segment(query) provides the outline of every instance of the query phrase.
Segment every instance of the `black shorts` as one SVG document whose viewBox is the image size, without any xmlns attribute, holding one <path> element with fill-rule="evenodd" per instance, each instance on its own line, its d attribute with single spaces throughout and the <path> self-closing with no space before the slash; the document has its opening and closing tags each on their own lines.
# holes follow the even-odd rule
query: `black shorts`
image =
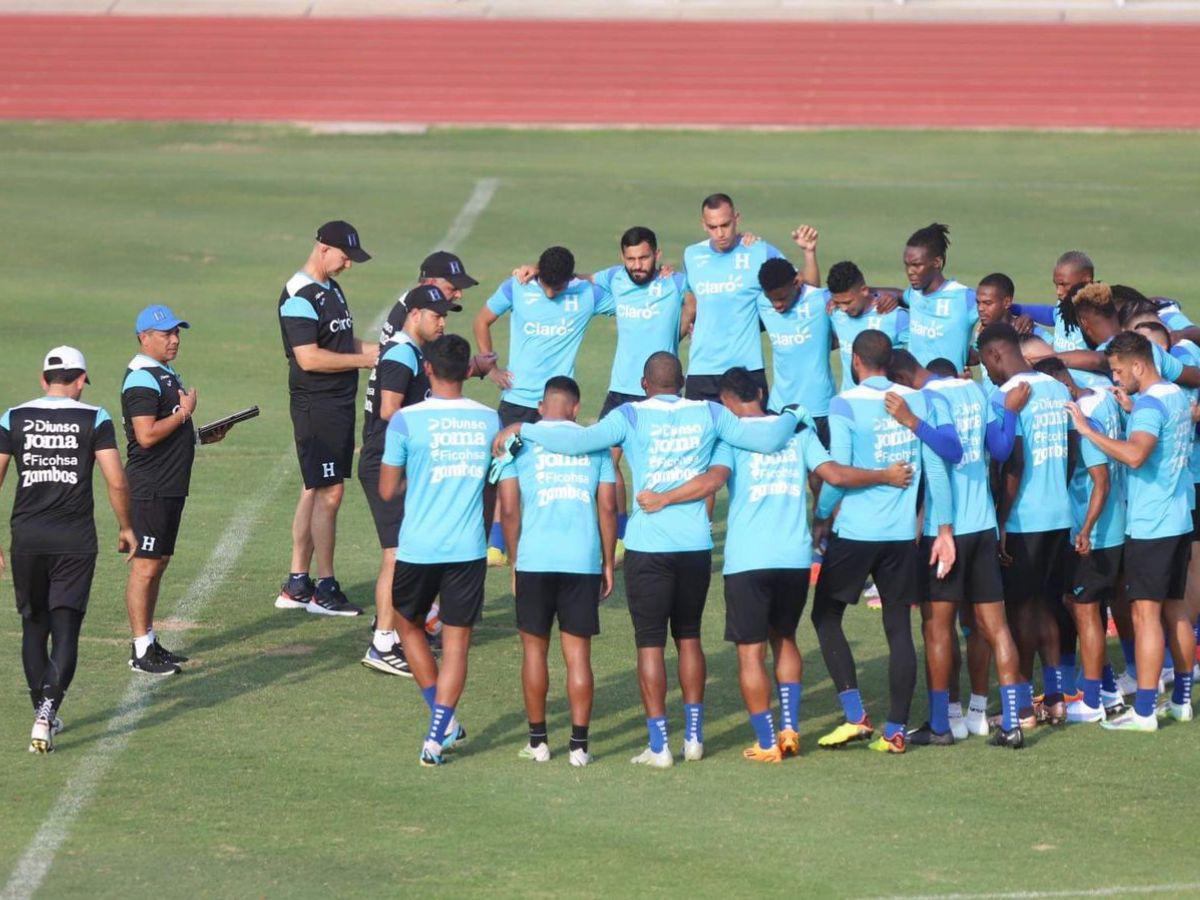
<svg viewBox="0 0 1200 900">
<path fill-rule="evenodd" d="M 987 529 L 977 532 L 954 536 L 956 555 L 955 564 L 944 579 L 937 578 L 937 565 L 927 565 L 935 538 L 923 535 L 920 542 L 919 558 L 922 569 L 919 584 L 922 602 L 980 603 L 1003 602 L 1004 591 L 998 554 L 998 543 L 995 529 Z"/>
<path fill-rule="evenodd" d="M 464 562 L 421 564 L 396 561 L 393 578 L 392 597 L 394 609 L 408 621 L 423 625 L 435 599 L 440 598 L 439 617 L 444 625 L 456 627 L 469 627 L 475 624 L 482 610 L 484 598 L 484 583 L 487 567 L 486 558 Z"/>
<path fill-rule="evenodd" d="M 626 550 L 624 565 L 627 602 L 635 633 L 636 647 L 665 647 L 668 625 L 673 639 L 700 638 L 702 617 L 711 578 L 711 550 L 654 553 Z"/>
<path fill-rule="evenodd" d="M 403 516 L 404 506 L 404 494 L 398 493 L 393 499 L 386 501 L 381 498 L 378 491 L 381 461 L 377 454 L 369 453 L 364 449 L 359 461 L 358 477 L 363 489 L 374 522 L 381 549 L 395 549 L 398 544 L 398 535 Z"/>
<path fill-rule="evenodd" d="M 518 630 L 534 635 L 544 637 L 549 635 L 556 616 L 561 632 L 580 637 L 591 637 L 599 634 L 600 627 L 598 610 L 602 580 L 601 575 L 569 573 L 523 572 L 518 570 L 516 574 L 516 618 Z"/>
<path fill-rule="evenodd" d="M 12 553 L 10 560 L 17 610 L 22 617 L 28 618 L 32 615 L 60 608 L 70 609 L 86 613 L 96 561 L 96 554 L 36 554 Z"/>
<path fill-rule="evenodd" d="M 1200 482 L 1194 483 L 1194 491 L 1195 497 L 1192 512 L 1192 520 L 1193 524 L 1192 541 L 1200 541 Z"/>
<path fill-rule="evenodd" d="M 299 404 L 293 399 L 291 411 L 295 442 L 304 488 L 311 489 L 339 484 L 351 476 L 355 442 L 355 407 L 353 402 L 346 404 Z"/>
<path fill-rule="evenodd" d="M 1087 556 L 1081 556 L 1072 549 L 1068 551 L 1067 558 L 1068 572 L 1067 593 L 1075 603 L 1084 604 L 1102 603 L 1106 605 L 1110 604 L 1114 596 L 1118 577 L 1122 570 L 1124 545 L 1118 545 L 1113 547 L 1091 550 Z"/>
<path fill-rule="evenodd" d="M 609 391 L 606 396 L 599 414 L 599 419 L 603 419 L 606 415 L 614 409 L 627 403 L 639 402 L 646 399 L 646 395 L 637 395 L 629 394 L 613 391 Z"/>
<path fill-rule="evenodd" d="M 800 569 L 768 569 L 745 571 L 724 576 L 726 612 L 725 640 L 737 644 L 754 644 L 766 642 L 771 632 L 786 637 L 794 636 L 806 603 L 811 569 Z"/>
<path fill-rule="evenodd" d="M 501 428 L 505 428 L 513 424 L 531 424 L 540 421 L 541 417 L 536 407 L 528 407 L 503 401 L 498 406 L 497 412 Z"/>
<path fill-rule="evenodd" d="M 1021 604 L 1032 600 L 1048 606 L 1060 602 L 1064 592 L 1066 559 L 1068 543 L 1068 529 L 1040 532 L 1006 533 L 1005 549 L 1012 562 L 1002 568 L 1005 601 L 1010 604 Z"/>
<path fill-rule="evenodd" d="M 705 400 L 720 402 L 719 385 L 722 375 L 688 375 L 685 380 L 685 398 L 689 400 Z M 749 371 L 750 376 L 763 392 L 764 403 L 769 391 L 764 369 Z"/>
<path fill-rule="evenodd" d="M 135 556 L 139 558 L 156 559 L 173 556 L 186 498 L 180 497 L 147 499 L 131 499 L 131 516 L 133 529 L 137 540 Z"/>
<path fill-rule="evenodd" d="M 830 538 L 824 557 L 814 597 L 814 604 L 830 603 L 857 604 L 869 574 L 873 577 L 883 603 L 900 603 L 911 606 L 919 601 L 917 544 L 911 540 L 889 541 L 861 541 L 846 539 L 835 533 Z"/>
<path fill-rule="evenodd" d="M 1191 550 L 1191 534 L 1185 534 L 1166 538 L 1148 539 L 1127 538 L 1125 546 L 1125 570 L 1127 594 L 1130 600 L 1153 600 L 1157 601 L 1178 600 L 1183 599 Z"/>
</svg>

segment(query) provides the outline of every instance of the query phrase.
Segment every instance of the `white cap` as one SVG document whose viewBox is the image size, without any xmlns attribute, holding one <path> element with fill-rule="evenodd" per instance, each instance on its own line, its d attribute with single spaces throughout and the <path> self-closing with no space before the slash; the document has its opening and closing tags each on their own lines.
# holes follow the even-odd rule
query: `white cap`
<svg viewBox="0 0 1200 900">
<path fill-rule="evenodd" d="M 43 371 L 66 370 L 78 369 L 86 372 L 87 368 L 86 362 L 82 352 L 75 348 L 66 345 L 62 345 L 51 349 L 44 358 Z"/>
</svg>

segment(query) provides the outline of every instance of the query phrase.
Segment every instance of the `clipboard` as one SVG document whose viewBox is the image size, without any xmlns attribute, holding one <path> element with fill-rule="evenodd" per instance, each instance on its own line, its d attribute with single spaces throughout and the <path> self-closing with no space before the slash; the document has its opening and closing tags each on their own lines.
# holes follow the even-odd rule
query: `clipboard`
<svg viewBox="0 0 1200 900">
<path fill-rule="evenodd" d="M 215 432 L 241 422 L 257 417 L 260 413 L 260 408 L 256 405 L 249 408 L 239 411 L 201 427 L 197 431 L 198 440 L 202 441 Z"/>
</svg>

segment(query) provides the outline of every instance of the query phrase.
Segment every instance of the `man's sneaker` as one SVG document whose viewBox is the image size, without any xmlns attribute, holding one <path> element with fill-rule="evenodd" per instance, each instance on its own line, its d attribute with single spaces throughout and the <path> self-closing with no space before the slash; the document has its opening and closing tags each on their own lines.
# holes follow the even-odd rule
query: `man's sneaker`
<svg viewBox="0 0 1200 900">
<path fill-rule="evenodd" d="M 453 720 L 454 730 L 448 730 L 442 742 L 442 748 L 443 752 L 452 751 L 457 749 L 467 741 L 467 733 L 464 726 L 456 720 Z"/>
<path fill-rule="evenodd" d="M 988 736 L 990 728 L 986 711 L 973 709 L 969 709 L 965 718 L 966 728 L 969 734 L 979 736 Z"/>
<path fill-rule="evenodd" d="M 166 658 L 157 644 L 152 644 L 141 657 L 136 657 L 136 651 L 131 648 L 131 656 L 128 663 L 130 669 L 141 674 L 160 677 L 181 673 L 180 666 Z"/>
<path fill-rule="evenodd" d="M 427 739 L 424 743 L 419 760 L 420 765 L 424 767 L 433 767 L 445 764 L 445 760 L 442 754 L 440 746 L 435 742 Z"/>
<path fill-rule="evenodd" d="M 402 676 L 411 678 L 413 676 L 402 649 L 401 645 L 397 642 L 388 651 L 379 651 L 373 643 L 369 645 L 367 651 L 361 661 L 363 666 L 385 674 Z"/>
<path fill-rule="evenodd" d="M 1181 722 L 1192 722 L 1194 717 L 1193 707 L 1189 704 L 1178 704 L 1172 701 L 1168 700 L 1160 704 L 1156 710 L 1156 717 L 1160 720 L 1172 719 Z"/>
<path fill-rule="evenodd" d="M 877 610 L 882 609 L 882 602 L 878 587 L 872 581 L 863 592 L 864 597 L 868 608 Z"/>
<path fill-rule="evenodd" d="M 503 567 L 508 565 L 508 556 L 506 552 L 496 547 L 489 546 L 487 552 L 487 566 L 495 568 L 498 567 Z"/>
<path fill-rule="evenodd" d="M 1124 713 L 1114 718 L 1108 719 L 1101 723 L 1101 727 L 1110 730 L 1131 731 L 1149 733 L 1158 731 L 1158 722 L 1155 715 L 1143 716 L 1138 715 L 1135 709 L 1131 708 Z"/>
<path fill-rule="evenodd" d="M 782 729 L 778 735 L 778 745 L 783 757 L 798 756 L 800 751 L 799 735 L 795 730 L 789 729 Z"/>
<path fill-rule="evenodd" d="M 906 736 L 907 743 L 917 746 L 952 746 L 956 743 L 955 738 L 951 731 L 940 733 L 933 731 L 930 723 L 926 722 L 919 728 L 908 732 Z"/>
<path fill-rule="evenodd" d="M 306 575 L 302 578 L 289 578 L 282 586 L 274 604 L 277 609 L 306 609 L 309 601 L 313 596 L 315 589 L 315 583 Z"/>
<path fill-rule="evenodd" d="M 965 716 L 960 715 L 956 716 L 951 715 L 949 719 L 950 731 L 955 741 L 964 741 L 968 738 L 970 733 Z"/>
<path fill-rule="evenodd" d="M 540 763 L 548 762 L 551 758 L 551 752 L 547 743 L 543 742 L 535 746 L 528 744 L 520 750 L 518 754 L 519 758 L 529 760 Z"/>
<path fill-rule="evenodd" d="M 690 739 L 684 741 L 683 750 L 683 759 L 686 761 L 698 761 L 702 760 L 704 753 L 703 742 L 696 740 Z"/>
<path fill-rule="evenodd" d="M 325 590 L 316 589 L 306 605 L 307 612 L 314 614 L 332 616 L 357 616 L 362 614 L 362 608 L 349 602 L 335 579 Z"/>
<path fill-rule="evenodd" d="M 873 736 L 874 732 L 868 718 L 864 717 L 860 723 L 844 722 L 832 731 L 818 739 L 818 746 L 825 749 L 835 749 L 844 747 L 854 742 L 868 740 Z"/>
<path fill-rule="evenodd" d="M 654 752 L 648 745 L 641 753 L 630 760 L 631 764 L 644 765 L 652 768 L 663 769 L 674 766 L 674 758 L 668 746 L 664 746 L 662 751 Z"/>
<path fill-rule="evenodd" d="M 743 757 L 748 760 L 756 762 L 771 763 L 781 763 L 783 756 L 780 747 L 776 745 L 766 749 L 760 747 L 757 742 L 743 751 Z"/>
<path fill-rule="evenodd" d="M 170 651 L 163 646 L 156 638 L 154 642 L 162 656 L 169 661 L 178 665 L 189 661 L 189 657 Z"/>
<path fill-rule="evenodd" d="M 1008 730 L 1002 728 L 998 728 L 989 741 L 989 745 L 999 747 L 1007 747 L 1015 750 L 1022 749 L 1025 745 L 1024 734 L 1022 727 L 1018 726 Z"/>
<path fill-rule="evenodd" d="M 39 705 L 36 713 L 28 749 L 30 753 L 46 754 L 54 751 L 53 741 L 55 716 L 52 702 L 44 699 Z"/>
<path fill-rule="evenodd" d="M 1105 710 L 1101 707 L 1092 707 L 1086 704 L 1083 699 L 1071 701 L 1067 706 L 1066 721 L 1071 724 L 1090 723 L 1099 723 L 1106 719 Z"/>
<path fill-rule="evenodd" d="M 1135 694 L 1137 690 L 1137 682 L 1136 677 L 1127 670 L 1119 674 L 1116 679 L 1117 690 L 1124 696 L 1130 696 Z"/>
<path fill-rule="evenodd" d="M 1101 690 L 1101 700 L 1106 716 L 1111 718 L 1124 712 L 1127 708 L 1121 693 L 1117 692 L 1111 693 Z"/>
<path fill-rule="evenodd" d="M 869 749 L 879 752 L 898 754 L 906 753 L 907 737 L 904 731 L 899 731 L 890 738 L 888 738 L 881 734 L 873 741 L 869 745 Z M 951 742 L 954 740 L 951 735 Z"/>
<path fill-rule="evenodd" d="M 590 764 L 594 760 L 590 752 L 581 748 L 571 749 L 569 755 L 569 762 L 572 767 L 584 767 Z"/>
</svg>

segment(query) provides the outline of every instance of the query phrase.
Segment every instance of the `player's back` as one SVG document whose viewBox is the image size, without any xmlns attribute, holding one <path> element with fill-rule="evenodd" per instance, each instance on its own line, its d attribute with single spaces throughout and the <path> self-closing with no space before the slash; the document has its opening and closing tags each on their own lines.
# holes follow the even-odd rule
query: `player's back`
<svg viewBox="0 0 1200 900">
<path fill-rule="evenodd" d="M 1085 518 L 1093 484 L 1088 468 L 1102 464 L 1107 467 L 1109 478 L 1109 492 L 1104 509 L 1093 528 L 1091 537 L 1093 549 L 1101 549 L 1118 546 L 1124 542 L 1126 526 L 1126 468 L 1102 452 L 1086 438 L 1081 438 L 1081 456 L 1070 481 L 1069 492 L 1072 509 L 1072 538 L 1077 533 Z M 1080 397 L 1077 403 L 1082 413 L 1107 437 L 1119 440 L 1124 437 L 1124 414 L 1111 393 L 1102 386 L 1096 386 Z"/>
<path fill-rule="evenodd" d="M 992 403 L 1002 407 L 1004 395 L 1022 382 L 1030 386 L 1029 399 L 1018 415 L 1016 434 L 1021 439 L 1023 456 L 1019 486 L 1006 523 L 1007 530 L 1014 533 L 1027 533 L 1068 529 L 1072 521 L 1067 482 L 1069 417 L 1065 407 L 1071 398 L 1067 388 L 1051 376 L 1035 372 L 1026 372 L 1017 375 L 1007 381 L 992 398 Z"/>
<path fill-rule="evenodd" d="M 987 425 L 995 415 L 980 386 L 970 379 L 942 378 L 929 381 L 923 390 L 931 397 L 929 403 L 935 426 L 952 422 L 962 447 L 962 457 L 958 463 L 949 468 L 953 505 L 953 531 L 958 536 L 995 528 L 996 521 L 989 480 L 989 465 L 985 441 Z M 924 533 L 931 536 L 937 533 L 930 518 L 926 517 Z"/>
<path fill-rule="evenodd" d="M 1174 384 L 1159 381 L 1137 396 L 1128 423 L 1129 436 L 1141 430 L 1156 435 L 1157 441 L 1153 450 L 1142 466 L 1128 470 L 1128 511 L 1127 532 L 1132 538 L 1149 539 L 1180 535 L 1191 529 L 1190 511 L 1193 492 L 1189 464 L 1194 438 L 1190 402 L 1184 391 Z"/>
</svg>

